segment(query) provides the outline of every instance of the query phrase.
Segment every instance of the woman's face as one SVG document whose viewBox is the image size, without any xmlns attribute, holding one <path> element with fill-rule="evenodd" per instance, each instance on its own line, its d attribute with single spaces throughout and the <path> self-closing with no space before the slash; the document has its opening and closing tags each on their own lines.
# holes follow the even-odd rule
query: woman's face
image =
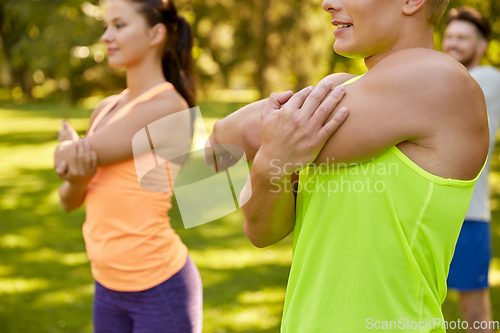
<svg viewBox="0 0 500 333">
<path fill-rule="evenodd" d="M 332 25 L 339 27 L 334 31 L 335 37 L 334 49 L 337 54 L 352 58 L 366 58 L 386 52 L 388 50 L 397 43 L 400 37 L 399 27 L 403 16 L 401 5 L 401 1 L 397 0 L 324 0 L 322 6 L 324 10 L 332 14 Z"/>
<path fill-rule="evenodd" d="M 138 5 L 126 0 L 109 0 L 104 21 L 105 31 L 101 38 L 107 50 L 109 66 L 114 67 L 130 67 L 144 59 L 148 52 L 150 52 L 150 29 L 144 17 L 138 10 Z"/>
</svg>

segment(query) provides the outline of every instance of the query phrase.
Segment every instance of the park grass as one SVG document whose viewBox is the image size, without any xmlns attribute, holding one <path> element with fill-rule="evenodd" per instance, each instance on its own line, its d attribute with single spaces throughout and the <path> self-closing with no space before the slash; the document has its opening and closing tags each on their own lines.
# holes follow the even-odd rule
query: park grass
<svg viewBox="0 0 500 333">
<path fill-rule="evenodd" d="M 69 332 L 92 333 L 91 315 L 94 286 L 81 232 L 85 215 L 83 207 L 67 214 L 59 207 L 58 190 L 61 183 L 52 168 L 52 157 L 57 141 L 57 134 L 64 111 L 59 105 L 29 104 L 20 106 L 10 105 L 0 106 L 0 332 L 10 333 Z M 252 246 L 242 231 L 243 214 L 238 211 L 210 223 L 186 230 L 182 228 L 179 211 L 174 201 L 174 207 L 170 212 L 172 224 L 187 246 L 200 271 L 204 287 L 204 333 L 237 332 L 279 332 L 279 328 L 291 258 L 291 237 L 263 250 Z M 500 250 L 498 222 L 500 218 L 500 179 L 497 147 L 493 162 L 492 184 L 493 240 L 492 298 L 494 319 L 498 320 L 500 305 Z M 199 103 L 205 122 L 209 126 L 217 119 L 242 106 L 235 103 Z M 82 136 L 88 125 L 89 110 L 76 107 L 70 110 L 70 122 Z M 443 309 L 447 321 L 455 320 L 459 317 L 456 293 L 450 292 Z"/>
<path fill-rule="evenodd" d="M 0 332 L 30 333 L 47 332 L 92 332 L 91 314 L 94 286 L 81 232 L 85 216 L 83 207 L 70 213 L 65 213 L 59 206 L 57 192 L 61 182 L 53 170 L 52 159 L 63 110 L 57 105 L 35 105 L 15 106 L 0 107 Z M 199 268 L 204 285 L 204 332 L 278 332 L 291 256 L 291 238 L 265 249 L 254 248 L 242 232 L 242 213 L 238 211 L 208 224 L 183 230 L 178 209 L 174 201 L 174 208 L 170 213 L 172 224 L 188 247 L 191 255 Z M 216 118 L 235 110 L 239 105 L 207 103 L 200 105 L 206 124 L 212 124 Z M 87 127 L 90 110 L 73 108 L 69 122 L 83 135 Z"/>
</svg>

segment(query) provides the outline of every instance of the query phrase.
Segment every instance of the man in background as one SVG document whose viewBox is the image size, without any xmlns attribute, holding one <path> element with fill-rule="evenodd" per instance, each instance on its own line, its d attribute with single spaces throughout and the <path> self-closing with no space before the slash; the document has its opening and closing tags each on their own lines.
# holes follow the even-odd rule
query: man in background
<svg viewBox="0 0 500 333">
<path fill-rule="evenodd" d="M 493 332 L 492 328 L 482 329 L 476 328 L 474 322 L 491 321 L 491 310 L 488 280 L 488 271 L 491 258 L 491 230 L 490 226 L 491 216 L 490 210 L 488 177 L 491 167 L 491 160 L 497 137 L 497 131 L 500 119 L 500 72 L 493 66 L 481 66 L 480 61 L 487 49 L 490 30 L 487 20 L 475 9 L 465 6 L 460 8 L 451 10 L 448 15 L 442 50 L 465 66 L 471 75 L 480 85 L 485 96 L 490 125 L 490 142 L 488 163 L 475 185 L 471 202 L 464 221 L 450 268 L 448 279 L 448 288 L 459 291 L 459 303 L 464 318 L 468 323 L 468 332 Z"/>
</svg>

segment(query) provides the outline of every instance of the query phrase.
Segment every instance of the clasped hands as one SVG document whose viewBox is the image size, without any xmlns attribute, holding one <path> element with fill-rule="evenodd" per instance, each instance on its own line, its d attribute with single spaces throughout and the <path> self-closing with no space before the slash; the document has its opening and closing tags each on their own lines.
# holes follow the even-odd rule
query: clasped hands
<svg viewBox="0 0 500 333">
<path fill-rule="evenodd" d="M 271 163 L 274 169 L 280 168 L 282 175 L 289 175 L 298 171 L 315 160 L 319 153 L 333 133 L 339 128 L 348 116 L 348 109 L 344 107 L 335 112 L 332 118 L 328 120 L 346 93 L 343 86 L 333 87 L 333 83 L 326 78 L 315 87 L 308 87 L 294 94 L 290 91 L 278 94 L 271 94 L 264 108 L 261 112 L 261 129 L 262 141 L 261 146 L 255 157 L 254 163 L 266 164 L 268 169 Z M 225 151 L 217 142 L 213 132 L 205 146 L 205 163 L 213 167 L 216 159 L 220 170 L 224 170 L 239 160 L 229 151 Z"/>
<path fill-rule="evenodd" d="M 74 186 L 85 187 L 90 181 L 97 171 L 97 153 L 91 148 L 89 144 L 84 138 L 80 138 L 75 130 L 63 119 L 63 128 L 59 130 L 58 139 L 60 142 L 58 148 L 65 146 L 70 146 L 70 153 L 69 160 L 63 160 L 56 165 L 55 164 L 55 169 L 60 179 L 68 181 Z"/>
</svg>

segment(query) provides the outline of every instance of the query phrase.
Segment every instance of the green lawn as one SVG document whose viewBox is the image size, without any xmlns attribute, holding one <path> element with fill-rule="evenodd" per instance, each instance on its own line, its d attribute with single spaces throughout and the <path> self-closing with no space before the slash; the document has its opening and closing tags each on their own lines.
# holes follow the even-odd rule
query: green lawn
<svg viewBox="0 0 500 333">
<path fill-rule="evenodd" d="M 0 108 L 0 332 L 30 333 L 49 332 L 92 332 L 91 318 L 93 282 L 81 232 L 81 227 L 85 217 L 83 207 L 71 213 L 66 213 L 59 207 L 57 190 L 61 183 L 52 167 L 52 158 L 63 111 L 58 105 L 30 105 L 21 106 L 5 105 Z M 243 214 L 239 211 L 213 222 L 186 230 L 181 227 L 179 210 L 174 202 L 174 208 L 170 213 L 173 225 L 190 250 L 190 254 L 200 269 L 204 287 L 204 332 L 279 332 L 279 327 L 291 257 L 291 237 L 267 249 L 258 249 L 252 246 L 242 231 Z M 500 174 L 492 173 L 494 218 L 493 231 L 494 255 L 500 254 L 498 222 L 500 218 Z M 239 104 L 216 104 L 200 103 L 201 110 L 208 126 L 216 119 L 238 108 Z M 492 298 L 495 320 L 500 306 L 500 260 L 495 257 L 491 278 L 495 285 L 492 289 Z M 82 134 L 86 131 L 90 110 L 74 108 L 71 112 L 70 123 Z M 448 321 L 458 318 L 456 294 L 451 293 L 443 308 Z M 494 171 L 499 172 L 498 154 L 493 160 Z"/>
</svg>

